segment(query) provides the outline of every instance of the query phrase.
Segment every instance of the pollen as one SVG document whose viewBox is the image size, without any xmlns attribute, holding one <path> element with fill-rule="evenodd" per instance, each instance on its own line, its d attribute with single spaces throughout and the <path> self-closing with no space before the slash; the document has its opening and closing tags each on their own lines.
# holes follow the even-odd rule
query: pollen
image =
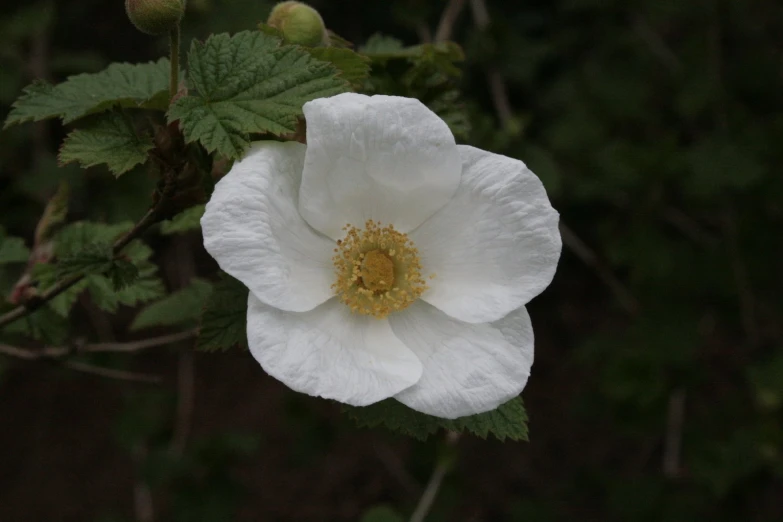
<svg viewBox="0 0 783 522">
<path fill-rule="evenodd" d="M 428 288 L 421 274 L 421 265 L 417 250 L 407 235 L 394 229 L 393 225 L 386 226 L 369 219 L 362 230 L 348 224 L 344 228 L 346 234 L 344 239 L 337 241 L 333 260 L 336 271 L 336 281 L 332 286 L 341 301 L 355 313 L 383 318 L 393 312 L 403 310 L 412 304 Z"/>
</svg>

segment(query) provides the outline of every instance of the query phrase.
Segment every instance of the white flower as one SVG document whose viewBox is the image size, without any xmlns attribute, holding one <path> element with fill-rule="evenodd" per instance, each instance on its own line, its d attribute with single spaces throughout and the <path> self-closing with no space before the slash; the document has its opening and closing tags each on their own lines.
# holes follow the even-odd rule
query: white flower
<svg viewBox="0 0 783 522">
<path fill-rule="evenodd" d="M 520 161 L 456 143 L 445 123 L 416 99 L 348 94 L 315 100 L 304 105 L 308 143 L 255 142 L 247 153 L 217 185 L 202 220 L 205 247 L 225 271 L 249 287 L 247 334 L 252 355 L 268 373 L 297 391 L 363 407 L 391 396 L 417 411 L 450 419 L 491 410 L 519 394 L 526 384 L 533 361 L 533 330 L 524 305 L 551 283 L 561 251 L 557 212 L 552 208 L 541 181 Z"/>
</svg>

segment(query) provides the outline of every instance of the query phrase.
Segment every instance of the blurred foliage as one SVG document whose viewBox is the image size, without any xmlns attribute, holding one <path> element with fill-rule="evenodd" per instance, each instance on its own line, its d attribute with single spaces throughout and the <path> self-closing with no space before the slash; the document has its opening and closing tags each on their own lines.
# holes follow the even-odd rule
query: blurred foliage
<svg viewBox="0 0 783 522">
<path fill-rule="evenodd" d="M 331 63 L 363 91 L 419 97 L 448 122 L 459 141 L 522 159 L 541 177 L 567 228 L 563 258 L 553 286 L 530 305 L 537 336 L 537 362 L 524 400 L 531 416 L 530 445 L 509 443 L 501 449 L 471 445 L 447 479 L 429 520 L 559 521 L 576 519 L 619 521 L 773 521 L 783 519 L 783 280 L 781 276 L 783 203 L 783 107 L 781 67 L 783 12 L 773 0 L 706 0 L 694 2 L 639 0 L 488 1 L 489 26 L 477 29 L 469 1 L 453 26 L 453 43 L 428 44 L 447 1 L 399 0 L 389 3 L 313 1 L 330 28 L 371 60 L 369 78 L 351 54 L 336 52 L 314 57 Z M 204 320 L 210 335 L 200 338 L 204 350 L 247 344 L 232 315 L 242 317 L 245 293 L 195 253 L 187 264 L 169 252 L 195 234 L 203 200 L 186 201 L 153 233 L 134 243 L 120 267 L 105 257 L 110 242 L 148 209 L 157 174 L 135 165 L 138 155 L 112 167 L 120 179 L 100 164 L 83 171 L 73 165 L 57 166 L 58 146 L 67 135 L 58 122 L 43 122 L 0 131 L 0 290 L 5 297 L 51 285 L 56 274 L 43 267 L 28 273 L 26 260 L 63 256 L 70 274 L 99 271 L 2 334 L 4 343 L 31 336 L 43 344 L 60 344 L 73 337 L 101 340 L 101 332 L 84 315 L 106 309 L 117 331 L 175 325 L 191 327 L 203 300 L 212 293 Z M 171 450 L 177 399 L 172 392 L 132 390 L 116 420 L 116 443 L 133 460 L 136 472 L 161 505 L 167 521 L 234 521 L 254 492 L 233 473 L 259 451 L 259 436 L 224 430 Z M 165 53 L 166 42 L 135 34 L 118 3 L 66 0 L 0 6 L 0 112 L 4 118 L 25 86 L 36 77 L 55 84 L 76 73 L 97 73 L 113 61 L 147 63 Z M 252 30 L 265 19 L 272 2 L 228 0 L 189 0 L 183 48 L 214 33 Z M 277 413 L 290 426 L 297 453 L 315 462 L 348 427 L 327 424 L 310 410 Z M 366 494 L 352 520 L 403 520 L 412 504 L 387 493 Z M 97 140 L 88 121 L 73 134 L 61 160 L 93 165 Z M 432 445 L 412 442 L 403 457 L 417 482 L 426 482 Z M 144 116 L 110 128 L 109 137 L 127 145 Z M 487 454 L 496 456 L 490 488 L 474 481 Z M 130 512 L 94 513 L 93 520 L 133 520 Z M 114 356 L 78 355 L 78 359 L 124 367 Z M 15 366 L 5 358 L 0 361 L 0 390 Z M 68 244 L 85 246 L 68 259 Z M 515 466 L 522 451 L 525 473 Z M 375 429 L 367 437 L 385 437 Z"/>
</svg>

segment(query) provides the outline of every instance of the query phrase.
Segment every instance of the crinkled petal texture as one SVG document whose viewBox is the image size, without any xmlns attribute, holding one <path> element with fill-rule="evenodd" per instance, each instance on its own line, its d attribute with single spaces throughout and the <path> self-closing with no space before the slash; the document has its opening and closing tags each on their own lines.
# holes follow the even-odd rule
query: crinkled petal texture
<svg viewBox="0 0 783 522">
<path fill-rule="evenodd" d="M 559 214 L 552 208 L 542 183 L 521 161 L 467 146 L 458 146 L 462 161 L 462 182 L 452 201 L 409 235 L 419 250 L 425 273 L 435 273 L 435 278 L 428 282 L 430 288 L 421 298 L 455 318 L 470 323 L 494 322 L 524 305 L 548 286 L 554 276 L 562 246 L 558 228 Z"/>
<path fill-rule="evenodd" d="M 390 317 L 390 324 L 395 335 L 418 356 L 424 368 L 421 379 L 417 383 L 396 395 L 396 399 L 415 410 L 439 417 L 451 419 L 492 410 L 518 395 L 525 386 L 533 363 L 534 336 L 529 316 L 525 308 L 521 307 L 502 319 L 493 323 L 471 324 L 456 320 L 432 306 L 420 301 L 403 311 Z"/>
<path fill-rule="evenodd" d="M 402 232 L 408 232 L 421 224 L 451 199 L 460 183 L 461 161 L 454 138 L 444 121 L 416 99 L 387 96 L 366 96 L 350 92 L 332 97 L 319 99 L 306 103 L 303 110 L 307 121 L 307 148 L 299 204 L 301 214 L 313 228 L 334 239 L 344 237 L 343 227 L 348 224 L 360 227 L 369 219 L 394 226 Z"/>
<path fill-rule="evenodd" d="M 201 221 L 205 248 L 215 258 L 222 269 L 242 282 L 262 301 L 279 309 L 298 312 L 311 310 L 333 296 L 334 269 L 331 261 L 333 242 L 310 228 L 298 212 L 297 201 L 305 154 L 305 146 L 297 143 L 268 142 L 256 142 L 244 157 L 217 184 Z"/>
<path fill-rule="evenodd" d="M 365 406 L 390 397 L 419 381 L 422 374 L 422 365 L 418 357 L 393 334 L 388 321 L 355 314 L 336 299 L 332 299 L 312 310 L 304 313 L 284 312 L 266 305 L 250 293 L 248 303 L 247 329 L 249 348 L 256 359 L 268 373 L 294 390 L 311 395 L 332 399 L 355 406 Z"/>
</svg>

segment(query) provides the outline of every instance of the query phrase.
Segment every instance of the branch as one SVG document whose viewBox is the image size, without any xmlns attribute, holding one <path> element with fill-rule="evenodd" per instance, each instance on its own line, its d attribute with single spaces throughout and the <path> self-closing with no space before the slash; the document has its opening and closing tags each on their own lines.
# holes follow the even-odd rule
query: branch
<svg viewBox="0 0 783 522">
<path fill-rule="evenodd" d="M 0 353 L 17 358 L 27 360 L 50 359 L 58 359 L 73 354 L 103 352 L 127 353 L 140 351 L 189 339 L 195 337 L 198 332 L 196 329 L 167 335 L 135 341 L 116 343 L 96 343 L 73 347 L 48 347 L 41 350 L 29 350 L 8 345 L 0 344 Z"/>
<path fill-rule="evenodd" d="M 495 67 L 491 65 L 486 68 L 487 80 L 495 109 L 502 126 L 507 129 L 513 118 L 513 114 L 509 100 L 508 91 L 500 71 Z M 481 31 L 486 30 L 490 23 L 490 16 L 484 0 L 471 0 L 471 6 L 474 22 L 477 28 Z"/>
<path fill-rule="evenodd" d="M 443 12 L 436 31 L 434 39 L 436 43 L 446 41 L 450 39 L 455 24 L 465 5 L 465 0 L 450 0 Z"/>
<path fill-rule="evenodd" d="M 135 373 L 126 371 L 96 366 L 81 362 L 75 361 L 65 361 L 62 366 L 81 372 L 117 380 L 122 380 L 135 382 L 158 383 L 162 381 L 161 377 L 153 375 Z"/>
<path fill-rule="evenodd" d="M 25 303 L 0 316 L 0 328 L 30 314 L 83 279 L 86 275 L 76 275 L 59 282 L 41 294 L 34 297 Z M 157 221 L 159 213 L 168 196 L 169 189 L 164 187 L 164 192 L 155 204 L 130 231 L 117 240 L 113 245 L 112 252 L 115 256 L 119 254 L 123 248 L 139 236 L 148 228 Z"/>
</svg>

